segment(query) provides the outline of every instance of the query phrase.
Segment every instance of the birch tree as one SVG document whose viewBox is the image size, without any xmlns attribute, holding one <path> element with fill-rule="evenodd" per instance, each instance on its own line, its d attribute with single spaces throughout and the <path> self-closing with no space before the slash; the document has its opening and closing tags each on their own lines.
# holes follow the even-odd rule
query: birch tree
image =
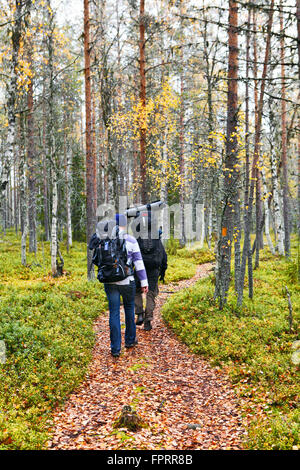
<svg viewBox="0 0 300 470">
<path fill-rule="evenodd" d="M 272 254 L 275 254 L 275 248 L 274 248 L 270 233 L 270 217 L 269 202 L 268 204 L 269 199 L 269 195 L 267 185 L 265 170 L 265 169 L 262 162 L 261 165 L 261 175 L 263 190 L 263 202 L 264 206 L 265 226 L 265 233 L 268 245 L 270 250 Z"/>
<path fill-rule="evenodd" d="M 15 140 L 16 136 L 16 106 L 17 98 L 18 60 L 22 30 L 24 12 L 24 8 L 28 7 L 30 3 L 29 1 L 15 0 L 11 5 L 13 12 L 13 18 L 11 24 L 11 29 L 10 33 L 11 41 L 11 60 L 9 63 L 9 72 L 8 70 L 9 79 L 6 92 L 7 96 L 6 104 L 7 108 L 7 117 L 8 121 L 6 143 L 1 168 L 1 185 L 0 189 L 1 193 L 1 197 L 2 209 L 4 209 L 5 190 L 9 182 L 11 165 L 13 161 Z M 5 214 L 3 218 L 5 219 Z"/>
<path fill-rule="evenodd" d="M 37 250 L 36 221 L 36 175 L 37 168 L 36 161 L 35 136 L 34 111 L 33 82 L 33 74 L 32 44 L 29 39 L 27 46 L 28 50 L 28 63 L 31 76 L 28 79 L 27 104 L 28 109 L 27 118 L 27 135 L 28 149 L 27 153 L 28 181 L 28 186 L 29 196 L 28 200 L 29 204 L 28 208 L 29 226 L 29 252 L 32 252 L 36 254 Z"/>
<path fill-rule="evenodd" d="M 281 34 L 280 39 L 280 51 L 281 73 L 281 109 L 282 153 L 282 160 L 283 182 L 283 209 L 284 231 L 284 240 L 285 256 L 288 257 L 290 256 L 289 211 L 288 179 L 287 156 L 287 123 L 286 119 L 287 115 L 286 106 L 286 91 L 285 68 L 285 49 L 284 30 L 284 26 L 282 8 L 282 1 L 280 1 L 280 30 Z"/>
<path fill-rule="evenodd" d="M 300 129 L 300 112 L 298 115 L 298 140 L 297 138 L 298 146 L 298 194 L 297 192 L 298 200 L 298 236 L 300 240 Z M 297 30 L 297 41 L 298 61 L 298 73 L 299 83 L 300 81 L 300 0 L 296 0 L 296 8 Z"/>
<path fill-rule="evenodd" d="M 57 259 L 58 255 L 58 239 L 57 235 L 58 221 L 58 171 L 57 154 L 55 130 L 54 89 L 54 37 L 53 39 L 55 25 L 54 22 L 54 14 L 52 9 L 51 0 L 47 0 L 46 13 L 48 26 L 46 42 L 47 44 L 48 60 L 46 70 L 47 68 L 48 86 L 48 115 L 47 138 L 48 142 L 47 145 L 50 163 L 52 188 L 52 200 L 51 223 L 51 268 L 53 277 L 58 276 L 58 263 Z"/>
</svg>

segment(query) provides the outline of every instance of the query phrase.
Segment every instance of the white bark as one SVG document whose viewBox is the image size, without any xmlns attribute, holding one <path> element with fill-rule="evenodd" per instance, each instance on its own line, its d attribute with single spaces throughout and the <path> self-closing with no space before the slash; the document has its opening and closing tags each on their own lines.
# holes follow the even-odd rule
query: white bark
<svg viewBox="0 0 300 470">
<path fill-rule="evenodd" d="M 51 232 L 51 266 L 52 274 L 55 278 L 58 274 L 57 263 L 58 243 L 57 236 L 58 195 L 58 164 L 56 156 L 55 128 L 56 122 L 55 123 L 54 100 L 54 72 L 53 49 L 53 42 L 54 20 L 53 14 L 51 8 L 51 0 L 47 0 L 46 10 L 50 33 L 49 32 L 47 43 L 48 54 L 49 58 L 48 59 L 47 76 L 49 77 L 48 118 L 48 148 L 52 179 L 52 209 Z"/>
<path fill-rule="evenodd" d="M 271 161 L 272 184 L 273 192 L 274 217 L 274 222 L 276 234 L 277 243 L 276 248 L 281 256 L 284 254 L 284 235 L 282 217 L 280 207 L 279 184 L 277 174 L 277 166 L 275 156 L 273 152 L 272 152 L 270 157 Z"/>
<path fill-rule="evenodd" d="M 265 215 L 265 232 L 269 248 L 272 254 L 275 254 L 275 250 L 271 239 L 270 232 L 270 213 L 268 203 L 268 191 L 266 181 L 265 171 L 263 167 L 261 171 L 263 190 L 263 199 Z"/>
<path fill-rule="evenodd" d="M 6 142 L 4 155 L 1 168 L 1 184 L 0 189 L 2 201 L 5 196 L 5 189 L 8 184 L 10 175 L 10 169 L 13 162 L 14 149 L 16 126 L 15 106 L 17 93 L 17 72 L 18 58 L 21 36 L 22 14 L 22 2 L 16 2 L 16 8 L 14 14 L 14 19 L 13 28 L 11 36 L 12 46 L 12 58 L 10 62 L 10 68 L 9 72 L 10 78 L 7 91 L 7 101 L 6 105 L 7 109 L 8 125 Z"/>
<path fill-rule="evenodd" d="M 209 204 L 208 221 L 208 228 L 207 226 L 208 234 L 208 245 L 209 249 L 211 249 L 212 231 L 212 222 L 213 224 L 212 215 L 212 199 L 211 199 Z"/>
<path fill-rule="evenodd" d="M 21 176 L 22 178 L 22 183 L 21 191 L 22 195 L 21 202 L 21 207 L 22 215 L 24 223 L 22 235 L 21 240 L 21 262 L 23 266 L 25 266 L 27 261 L 26 258 L 26 243 L 28 232 L 28 196 L 26 184 L 26 177 L 27 169 L 24 154 L 22 157 L 22 169 L 23 171 Z"/>
<path fill-rule="evenodd" d="M 9 181 L 11 163 L 13 160 L 14 151 L 15 131 L 15 121 L 16 120 L 12 119 L 8 121 L 8 130 L 5 148 L 6 148 L 4 155 L 4 159 L 2 167 L 1 180 L 1 187 L 4 192 Z"/>
<path fill-rule="evenodd" d="M 52 213 L 51 236 L 51 263 L 52 275 L 55 276 L 57 275 L 57 215 L 58 201 L 58 197 L 57 176 L 56 171 L 54 168 L 53 195 L 52 193 L 53 198 L 52 203 Z"/>
<path fill-rule="evenodd" d="M 27 214 L 25 214 L 24 221 L 24 227 L 21 239 L 21 262 L 23 266 L 26 266 L 26 243 L 28 232 L 28 219 Z"/>
<path fill-rule="evenodd" d="M 66 190 L 66 194 L 67 216 L 67 243 L 68 247 L 72 247 L 72 232 L 71 211 L 71 173 L 72 155 L 70 150 L 69 148 L 67 153 L 66 172 L 66 182 L 67 186 Z"/>
<path fill-rule="evenodd" d="M 160 190 L 160 199 L 165 202 L 167 203 L 168 194 L 167 189 L 167 182 L 165 172 L 165 165 L 163 164 L 161 168 L 162 176 L 162 180 Z M 162 159 L 162 161 L 165 162 L 167 161 L 167 132 L 166 127 L 163 134 Z M 159 224 L 162 228 L 163 232 L 167 229 L 168 222 L 166 220 L 166 211 L 161 209 L 159 219 Z"/>
<path fill-rule="evenodd" d="M 197 239 L 200 243 L 200 248 L 202 248 L 204 243 L 205 234 L 205 230 L 204 203 L 199 203 L 201 204 L 197 204 L 196 211 L 197 229 L 196 227 L 197 233 Z"/>
<path fill-rule="evenodd" d="M 4 231 L 6 227 L 7 207 L 10 204 L 6 204 L 5 201 L 7 198 L 7 189 L 9 184 L 11 168 L 14 160 L 14 149 L 16 129 L 15 120 L 15 110 L 16 86 L 16 77 L 15 66 L 13 66 L 11 72 L 11 80 L 8 89 L 7 109 L 8 121 L 7 136 L 6 138 L 5 149 L 1 166 L 1 178 L 0 185 L 2 208 L 3 212 L 2 217 Z"/>
</svg>

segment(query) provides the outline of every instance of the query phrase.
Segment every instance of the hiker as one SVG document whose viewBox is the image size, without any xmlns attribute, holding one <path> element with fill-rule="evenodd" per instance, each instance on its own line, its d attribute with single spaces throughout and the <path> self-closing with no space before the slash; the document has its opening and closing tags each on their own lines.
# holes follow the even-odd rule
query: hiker
<svg viewBox="0 0 300 470">
<path fill-rule="evenodd" d="M 94 249 L 93 262 L 98 268 L 98 280 L 104 284 L 104 288 L 109 302 L 109 318 L 111 349 L 111 353 L 113 357 L 119 357 L 121 349 L 120 299 L 122 296 L 125 313 L 125 348 L 131 348 L 137 344 L 135 319 L 134 312 L 134 302 L 136 286 L 133 271 L 133 265 L 135 268 L 135 274 L 140 284 L 141 292 L 148 293 L 148 282 L 146 273 L 139 246 L 136 239 L 132 236 L 126 233 L 127 220 L 125 215 L 116 213 L 114 227 L 111 231 L 112 222 L 105 223 L 101 222 L 97 225 L 97 230 L 91 239 L 89 246 L 90 249 Z"/>
<path fill-rule="evenodd" d="M 142 233 L 137 239 L 145 266 L 149 284 L 149 288 L 146 297 L 146 302 L 145 311 L 143 304 L 142 289 L 138 279 L 136 279 L 135 312 L 137 316 L 136 325 L 142 325 L 144 322 L 144 329 L 149 332 L 152 328 L 153 314 L 155 307 L 155 299 L 159 292 L 158 285 L 158 281 L 161 280 L 164 282 L 165 273 L 167 269 L 167 255 L 164 247 L 161 241 L 161 237 L 162 231 L 161 226 L 157 232 L 156 229 L 156 222 L 152 214 L 152 223 L 151 220 L 151 210 L 149 205 L 148 211 L 137 215 L 142 218 L 141 222 L 146 228 L 146 237 L 144 238 Z M 151 238 L 151 231 L 158 234 L 157 238 Z M 142 232 L 141 227 L 140 228 L 140 232 Z"/>
</svg>

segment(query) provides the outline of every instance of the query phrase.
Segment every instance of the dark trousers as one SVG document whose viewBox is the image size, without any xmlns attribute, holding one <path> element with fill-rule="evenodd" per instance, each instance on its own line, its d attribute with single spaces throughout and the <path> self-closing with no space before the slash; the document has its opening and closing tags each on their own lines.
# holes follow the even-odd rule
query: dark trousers
<svg viewBox="0 0 300 470">
<path fill-rule="evenodd" d="M 109 320 L 110 331 L 111 351 L 114 355 L 120 353 L 121 347 L 121 335 L 120 312 L 121 296 L 122 296 L 125 313 L 125 344 L 133 344 L 136 338 L 136 329 L 134 313 L 134 303 L 136 287 L 135 286 L 135 281 L 131 281 L 129 285 L 104 284 L 105 291 L 108 299 L 110 315 Z"/>
<path fill-rule="evenodd" d="M 159 290 L 158 289 L 158 285 L 159 271 L 156 269 L 151 271 L 147 270 L 147 274 L 149 286 L 148 294 L 147 292 L 146 297 L 146 306 L 144 311 L 143 302 L 142 291 L 140 286 L 141 285 L 137 284 L 135 299 L 135 311 L 136 315 L 143 313 L 145 313 L 144 319 L 148 321 L 153 320 L 153 312 L 155 308 L 155 299 L 158 294 Z"/>
</svg>

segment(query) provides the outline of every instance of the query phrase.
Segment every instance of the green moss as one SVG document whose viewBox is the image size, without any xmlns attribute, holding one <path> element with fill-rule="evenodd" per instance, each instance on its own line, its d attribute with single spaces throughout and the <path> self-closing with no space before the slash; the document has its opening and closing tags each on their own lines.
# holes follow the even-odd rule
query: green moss
<svg viewBox="0 0 300 470">
<path fill-rule="evenodd" d="M 191 248 L 179 248 L 179 244 L 178 240 L 172 241 L 172 239 L 167 242 L 172 246 L 168 248 L 168 243 L 167 246 L 167 251 L 169 251 L 168 258 L 168 269 L 166 275 L 166 283 L 177 282 L 181 280 L 188 279 L 192 278 L 196 273 L 196 269 L 199 264 L 202 264 L 212 262 L 215 260 L 215 256 L 213 252 L 207 249 Z M 173 244 L 176 248 L 175 252 L 173 249 Z"/>
<path fill-rule="evenodd" d="M 213 278 L 203 279 L 190 288 L 172 296 L 163 307 L 163 317 L 176 333 L 190 348 L 194 352 L 208 357 L 213 365 L 225 367 L 241 396 L 254 401 L 253 418 L 248 441 L 245 445 L 250 448 L 276 448 L 284 449 L 299 445 L 299 368 L 292 360 L 293 351 L 292 346 L 299 337 L 300 315 L 300 283 L 292 282 L 289 267 L 291 262 L 279 257 L 273 257 L 264 251 L 261 258 L 261 267 L 254 272 L 255 295 L 252 301 L 245 296 L 243 308 L 236 307 L 236 297 L 232 287 L 230 291 L 228 305 L 221 311 L 213 298 L 214 288 Z M 285 287 L 287 285 L 291 294 L 293 308 L 293 330 L 289 332 L 288 309 Z M 270 407 L 263 420 L 254 421 L 256 406 Z M 292 256 L 297 256 L 293 247 Z M 284 423 L 288 423 L 284 432 Z"/>
<path fill-rule="evenodd" d="M 27 267 L 21 266 L 20 241 L 12 232 L 8 232 L 6 237 L 0 240 L 0 340 L 4 340 L 6 348 L 6 363 L 0 365 L 0 449 L 42 449 L 48 437 L 48 429 L 51 424 L 51 414 L 54 407 L 61 404 L 83 379 L 90 361 L 95 338 L 93 328 L 94 320 L 108 308 L 103 286 L 98 282 L 87 282 L 86 277 L 86 244 L 75 242 L 68 254 L 63 243 L 61 248 L 65 263 L 64 277 L 53 279 L 50 273 L 50 250 L 49 243 L 39 242 L 37 255 L 28 254 Z M 196 270 L 196 262 L 191 258 L 180 258 L 170 257 L 166 280 L 174 282 L 193 276 Z M 135 367 L 146 367 L 145 362 Z"/>
<path fill-rule="evenodd" d="M 68 255 L 62 247 L 67 272 L 62 278 L 54 279 L 49 275 L 50 267 L 49 243 L 39 243 L 39 250 L 36 257 L 28 255 L 28 267 L 23 267 L 20 262 L 20 240 L 9 234 L 0 244 L 0 339 L 6 343 L 6 362 L 0 365 L 1 386 L 0 393 L 0 449 L 39 449 L 43 447 L 48 434 L 49 420 L 53 408 L 64 400 L 83 378 L 90 360 L 94 340 L 93 323 L 96 317 L 107 309 L 103 287 L 97 282 L 87 282 L 85 272 L 85 245 L 75 243 Z M 83 294 L 78 297 L 69 293 L 79 291 Z"/>
<path fill-rule="evenodd" d="M 191 259 L 185 259 L 183 258 L 179 260 L 177 256 L 168 256 L 168 269 L 166 273 L 165 280 L 166 283 L 174 283 L 184 279 L 188 279 L 192 277 L 196 274 L 197 263 Z"/>
</svg>

